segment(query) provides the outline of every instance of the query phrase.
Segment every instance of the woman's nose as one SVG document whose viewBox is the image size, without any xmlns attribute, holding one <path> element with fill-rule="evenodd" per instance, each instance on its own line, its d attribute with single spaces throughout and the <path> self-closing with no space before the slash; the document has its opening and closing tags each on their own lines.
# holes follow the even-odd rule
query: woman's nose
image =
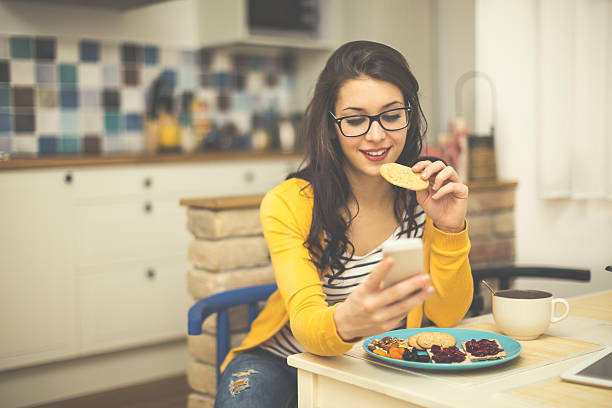
<svg viewBox="0 0 612 408">
<path fill-rule="evenodd" d="M 383 139 L 386 135 L 385 131 L 382 127 L 380 123 L 377 121 L 373 121 L 369 130 L 366 134 L 365 137 L 368 141 L 377 142 Z"/>
</svg>

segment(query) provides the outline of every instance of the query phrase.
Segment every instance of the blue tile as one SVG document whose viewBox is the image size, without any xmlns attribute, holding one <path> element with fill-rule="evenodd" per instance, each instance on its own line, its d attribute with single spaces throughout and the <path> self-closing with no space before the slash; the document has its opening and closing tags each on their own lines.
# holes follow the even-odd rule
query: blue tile
<svg viewBox="0 0 612 408">
<path fill-rule="evenodd" d="M 0 133 L 9 133 L 11 130 L 11 116 L 9 112 L 0 112 Z"/>
<path fill-rule="evenodd" d="M 127 131 L 141 131 L 142 129 L 142 118 L 141 114 L 135 114 L 131 113 L 133 114 L 126 114 L 125 119 L 125 126 Z"/>
<path fill-rule="evenodd" d="M 173 89 L 175 88 L 177 80 L 177 75 L 175 70 L 171 70 L 167 69 L 162 72 L 162 76 L 165 83 L 168 88 Z"/>
<path fill-rule="evenodd" d="M 60 88 L 60 105 L 62 109 L 76 109 L 78 106 L 78 92 L 76 88 Z"/>
<path fill-rule="evenodd" d="M 158 47 L 152 46 L 145 46 L 144 49 L 144 64 L 149 65 L 154 65 L 158 64 L 159 58 L 159 51 Z"/>
<path fill-rule="evenodd" d="M 79 134 L 79 116 L 77 111 L 70 112 L 68 111 L 61 111 L 60 114 L 61 129 L 64 134 Z"/>
<path fill-rule="evenodd" d="M 38 155 L 56 155 L 59 150 L 59 140 L 57 136 L 46 135 L 44 136 L 41 135 L 38 139 Z"/>
<path fill-rule="evenodd" d="M 19 59 L 32 59 L 32 37 L 10 37 L 11 58 Z"/>
<path fill-rule="evenodd" d="M 65 135 L 61 137 L 60 146 L 60 152 L 64 154 L 68 154 L 72 155 L 80 153 L 80 142 L 78 136 L 72 135 Z"/>
<path fill-rule="evenodd" d="M 87 62 L 98 62 L 100 58 L 100 44 L 98 41 L 94 41 L 82 40 L 79 45 L 80 53 L 80 61 Z"/>
</svg>

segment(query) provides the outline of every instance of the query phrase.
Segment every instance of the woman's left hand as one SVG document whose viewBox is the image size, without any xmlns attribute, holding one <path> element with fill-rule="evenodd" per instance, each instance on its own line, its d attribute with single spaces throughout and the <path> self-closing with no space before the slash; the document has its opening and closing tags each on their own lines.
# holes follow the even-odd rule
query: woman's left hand
<svg viewBox="0 0 612 408">
<path fill-rule="evenodd" d="M 443 231 L 450 233 L 457 233 L 462 231 L 465 227 L 465 219 L 467 208 L 468 187 L 464 184 L 460 182 L 459 178 L 454 168 L 447 166 L 441 161 L 432 162 L 428 160 L 417 162 L 412 168 L 413 172 L 420 173 L 420 177 L 425 180 L 429 180 L 430 184 L 428 188 L 424 190 L 416 192 L 417 200 L 429 218 L 433 220 L 435 227 Z"/>
</svg>

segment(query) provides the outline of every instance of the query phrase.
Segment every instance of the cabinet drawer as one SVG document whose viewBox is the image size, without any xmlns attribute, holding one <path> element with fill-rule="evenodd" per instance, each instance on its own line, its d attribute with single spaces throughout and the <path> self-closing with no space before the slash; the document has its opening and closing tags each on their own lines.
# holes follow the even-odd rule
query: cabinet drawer
<svg viewBox="0 0 612 408">
<path fill-rule="evenodd" d="M 172 337 L 184 336 L 186 328 L 185 323 L 190 300 L 186 292 L 186 272 L 189 266 L 186 260 L 176 257 L 156 258 L 150 261 L 121 263 L 110 266 L 88 268 L 79 278 L 79 304 L 81 327 L 81 343 L 83 351 L 88 351 L 154 342 Z"/>
<path fill-rule="evenodd" d="M 160 194 L 171 194 L 183 199 L 186 194 L 211 196 L 251 194 L 264 192 L 281 182 L 287 174 L 295 169 L 298 163 L 296 158 L 278 161 L 220 162 L 201 164 L 177 164 L 140 167 L 128 166 L 99 169 L 83 169 L 73 172 L 71 179 L 76 198 L 82 200 L 107 197 L 132 196 L 145 193 Z"/>
<path fill-rule="evenodd" d="M 186 258 L 186 251 L 191 237 L 186 227 L 186 213 L 184 208 L 179 206 L 178 200 L 151 200 L 137 199 L 124 202 L 97 204 L 79 204 L 76 209 L 76 257 L 78 266 L 105 264 L 160 256 L 181 255 Z"/>
</svg>

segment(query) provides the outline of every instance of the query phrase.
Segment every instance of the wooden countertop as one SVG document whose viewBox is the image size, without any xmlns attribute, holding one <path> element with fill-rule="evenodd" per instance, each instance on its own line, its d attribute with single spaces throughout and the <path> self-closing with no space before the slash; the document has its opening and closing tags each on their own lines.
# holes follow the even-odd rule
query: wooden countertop
<svg viewBox="0 0 612 408">
<path fill-rule="evenodd" d="M 99 166 L 116 165 L 131 165 L 177 163 L 211 162 L 218 161 L 247 160 L 259 160 L 289 158 L 299 158 L 304 155 L 300 153 L 265 152 L 207 152 L 209 153 L 187 154 L 159 155 L 127 155 L 105 156 L 79 156 L 75 157 L 65 156 L 44 157 L 30 158 L 14 158 L 2 161 L 0 159 L 0 171 L 7 170 L 36 169 L 66 167 Z"/>
<path fill-rule="evenodd" d="M 248 196 L 220 197 L 210 198 L 185 198 L 180 200 L 180 206 L 202 208 L 215 211 L 233 208 L 241 208 L 258 207 L 263 195 L 250 195 Z M 504 181 L 467 183 L 471 191 L 499 190 L 514 189 L 518 185 L 517 181 Z"/>
</svg>

